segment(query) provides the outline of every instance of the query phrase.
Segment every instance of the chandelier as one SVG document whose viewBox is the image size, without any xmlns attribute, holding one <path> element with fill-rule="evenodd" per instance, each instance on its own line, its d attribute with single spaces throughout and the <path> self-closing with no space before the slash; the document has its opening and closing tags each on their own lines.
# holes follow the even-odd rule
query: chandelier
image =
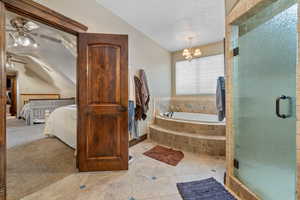
<svg viewBox="0 0 300 200">
<path fill-rule="evenodd" d="M 194 38 L 190 37 L 188 38 L 189 42 L 189 46 L 191 47 L 184 49 L 182 54 L 185 58 L 186 60 L 191 61 L 193 58 L 201 56 L 202 54 L 201 50 L 199 48 L 193 49 L 192 46 L 192 39 Z"/>
</svg>

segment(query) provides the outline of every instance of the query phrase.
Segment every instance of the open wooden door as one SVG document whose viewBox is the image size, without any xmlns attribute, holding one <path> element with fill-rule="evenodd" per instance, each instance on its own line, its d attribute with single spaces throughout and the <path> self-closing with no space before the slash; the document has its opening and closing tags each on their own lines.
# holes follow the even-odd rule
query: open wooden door
<svg viewBox="0 0 300 200">
<path fill-rule="evenodd" d="M 6 58 L 5 45 L 6 41 L 5 36 L 5 8 L 4 3 L 0 1 L 0 107 L 0 160 L 0 200 L 5 200 L 6 198 L 6 75 L 5 68 Z"/>
<path fill-rule="evenodd" d="M 91 171 L 128 170 L 128 116 L 127 112 L 128 104 L 128 35 L 95 34 L 85 33 L 80 33 L 78 37 L 78 87 L 78 122 L 77 145 L 77 164 L 80 172 Z"/>
</svg>

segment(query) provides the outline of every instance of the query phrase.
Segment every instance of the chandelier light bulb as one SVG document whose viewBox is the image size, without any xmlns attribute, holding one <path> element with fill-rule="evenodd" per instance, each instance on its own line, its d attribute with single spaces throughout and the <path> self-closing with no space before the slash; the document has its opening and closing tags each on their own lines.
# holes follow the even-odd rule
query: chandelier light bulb
<svg viewBox="0 0 300 200">
<path fill-rule="evenodd" d="M 190 55 L 190 53 L 188 49 L 184 49 L 183 54 L 181 55 L 186 56 Z"/>
<path fill-rule="evenodd" d="M 23 35 L 21 35 L 17 38 L 17 42 L 19 45 L 27 47 L 28 46 L 32 43 L 31 42 L 29 38 Z"/>
<path fill-rule="evenodd" d="M 194 53 L 194 56 L 201 56 L 202 54 L 201 50 L 198 48 L 197 48 Z"/>
</svg>

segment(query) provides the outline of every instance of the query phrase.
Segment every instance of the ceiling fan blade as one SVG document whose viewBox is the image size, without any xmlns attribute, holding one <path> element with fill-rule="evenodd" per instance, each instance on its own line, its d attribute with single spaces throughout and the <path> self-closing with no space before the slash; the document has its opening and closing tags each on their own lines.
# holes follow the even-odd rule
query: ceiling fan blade
<svg viewBox="0 0 300 200">
<path fill-rule="evenodd" d="M 42 34 L 38 35 L 40 36 L 40 38 L 46 39 L 51 41 L 54 42 L 58 43 L 62 43 L 63 42 L 59 39 L 55 38 L 54 37 Z"/>
<path fill-rule="evenodd" d="M 24 28 L 25 28 L 29 31 L 35 30 L 40 28 L 37 24 L 31 21 L 29 21 L 24 24 Z"/>
</svg>

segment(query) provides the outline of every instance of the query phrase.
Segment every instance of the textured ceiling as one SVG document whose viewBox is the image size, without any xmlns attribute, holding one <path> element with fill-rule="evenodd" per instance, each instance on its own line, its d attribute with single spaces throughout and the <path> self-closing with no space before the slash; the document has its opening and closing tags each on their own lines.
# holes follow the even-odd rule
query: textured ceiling
<svg viewBox="0 0 300 200">
<path fill-rule="evenodd" d="M 170 51 L 174 51 L 182 49 L 188 46 L 187 37 L 194 37 L 193 46 L 198 45 L 205 44 L 222 40 L 225 36 L 225 9 L 224 0 L 129 0 L 95 0 L 106 8 L 110 10 L 116 15 L 120 17 L 128 23 L 146 35 L 166 49 Z"/>
</svg>

